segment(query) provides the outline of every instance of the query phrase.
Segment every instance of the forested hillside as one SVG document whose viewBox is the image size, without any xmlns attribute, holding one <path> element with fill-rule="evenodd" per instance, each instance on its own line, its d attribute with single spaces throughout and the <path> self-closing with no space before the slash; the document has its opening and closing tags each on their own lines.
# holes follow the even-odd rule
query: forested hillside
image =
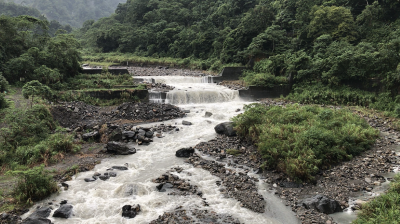
<svg viewBox="0 0 400 224">
<path fill-rule="evenodd" d="M 11 3 L 5 2 L 3 1 L 5 0 L 0 0 L 0 15 L 5 15 L 9 16 L 14 17 L 25 15 L 35 17 L 41 20 L 47 20 L 47 18 L 40 13 L 37 9 L 31 7 L 20 5 L 10 2 Z M 54 36 L 57 31 L 60 30 L 64 30 L 68 33 L 72 32 L 72 27 L 69 25 L 61 25 L 58 21 L 54 20 L 53 20 L 49 22 L 48 27 L 48 33 L 52 36 Z"/>
<path fill-rule="evenodd" d="M 1 0 L 7 2 L 13 2 L 24 6 L 28 6 L 38 10 L 40 13 L 50 20 L 55 20 L 59 22 L 64 25 L 70 25 L 73 27 L 79 27 L 87 20 L 94 20 L 111 15 L 115 10 L 119 3 L 126 2 L 126 0 L 58 0 L 28 0 L 30 1 L 22 0 Z"/>
<path fill-rule="evenodd" d="M 357 88 L 364 89 L 375 88 L 386 91 L 392 98 L 398 94 L 400 83 L 400 25 L 400 2 L 396 0 L 365 1 L 361 0 L 350 1 L 344 0 L 204 0 L 171 0 L 167 1 L 147 0 L 130 0 L 125 4 L 119 5 L 114 15 L 101 19 L 97 22 L 89 21 L 84 24 L 77 36 L 85 47 L 100 52 L 128 52 L 141 56 L 187 58 L 205 60 L 207 67 L 216 67 L 222 63 L 240 62 L 245 65 L 257 62 L 253 70 L 248 72 L 245 80 L 248 84 L 264 86 L 271 83 L 277 84 L 286 82 L 282 77 L 293 80 L 300 87 L 302 83 L 309 89 L 311 83 L 321 85 L 319 89 L 309 91 L 326 91 L 326 87 L 333 88 L 356 83 Z M 353 100 L 347 99 L 340 103 Z"/>
</svg>

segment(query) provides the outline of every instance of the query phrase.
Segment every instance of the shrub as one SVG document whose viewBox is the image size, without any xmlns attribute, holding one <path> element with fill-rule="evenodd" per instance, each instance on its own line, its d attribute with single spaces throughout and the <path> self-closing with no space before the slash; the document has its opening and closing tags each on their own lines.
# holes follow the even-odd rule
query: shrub
<svg viewBox="0 0 400 224">
<path fill-rule="evenodd" d="M 2 93 L 8 89 L 9 84 L 5 77 L 3 76 L 1 72 L 0 73 L 0 93 Z"/>
<path fill-rule="evenodd" d="M 235 155 L 233 156 L 238 155 L 242 153 L 238 150 L 236 149 L 227 149 L 226 153 L 230 155 Z"/>
<path fill-rule="evenodd" d="M 8 104 L 3 93 L 0 93 L 0 109 L 2 109 L 7 108 Z"/>
<path fill-rule="evenodd" d="M 57 192 L 58 188 L 56 183 L 53 179 L 51 175 L 49 175 L 47 171 L 44 171 L 44 165 L 27 170 L 9 171 L 8 174 L 11 175 L 18 176 L 19 180 L 13 192 L 15 199 L 19 202 L 23 204 L 31 204 L 35 201 L 41 200 L 55 192 Z"/>
<path fill-rule="evenodd" d="M 358 215 L 358 218 L 352 223 L 356 224 L 361 223 L 365 224 L 382 223 L 397 223 L 400 219 L 400 176 L 397 176 L 391 184 L 387 194 L 381 195 L 369 202 L 363 205 L 361 211 Z"/>
<path fill-rule="evenodd" d="M 327 109 L 316 106 L 287 105 L 285 108 L 277 106 L 268 107 L 260 104 L 253 104 L 246 106 L 245 113 L 239 115 L 233 119 L 238 135 L 256 143 L 261 154 L 264 160 L 263 167 L 273 169 L 277 169 L 285 173 L 291 178 L 298 181 L 312 181 L 316 172 L 320 169 L 327 169 L 331 165 L 344 160 L 348 160 L 369 148 L 375 141 L 378 136 L 378 131 L 370 127 L 366 121 L 346 110 L 335 110 Z"/>
</svg>

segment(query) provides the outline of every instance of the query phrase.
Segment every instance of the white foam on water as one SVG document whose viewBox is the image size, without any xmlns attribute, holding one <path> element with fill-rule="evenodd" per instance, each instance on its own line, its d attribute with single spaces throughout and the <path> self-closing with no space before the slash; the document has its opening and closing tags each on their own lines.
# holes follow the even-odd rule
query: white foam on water
<svg viewBox="0 0 400 224">
<path fill-rule="evenodd" d="M 282 201 L 260 184 L 260 192 L 266 200 L 268 210 L 264 213 L 256 213 L 240 206 L 240 202 L 231 198 L 227 198 L 220 192 L 216 182 L 219 178 L 202 169 L 194 167 L 184 162 L 185 160 L 174 156 L 177 150 L 184 147 L 192 147 L 201 142 L 208 141 L 216 137 L 214 128 L 217 124 L 227 121 L 232 117 L 240 113 L 235 110 L 243 108 L 245 103 L 241 101 L 235 96 L 223 96 L 224 100 L 216 102 L 206 97 L 200 98 L 203 100 L 193 100 L 192 95 L 185 97 L 176 92 L 172 91 L 174 99 L 168 99 L 178 103 L 181 108 L 191 111 L 185 118 L 162 122 L 166 125 L 170 124 L 178 126 L 181 130 L 163 134 L 165 138 L 157 138 L 148 146 L 136 146 L 137 154 L 121 156 L 105 159 L 91 171 L 80 173 L 74 176 L 72 180 L 67 182 L 69 189 L 38 203 L 44 205 L 53 200 L 58 203 L 62 200 L 68 200 L 68 204 L 73 205 L 73 217 L 68 219 L 50 218 L 54 223 L 96 223 L 100 224 L 117 223 L 148 223 L 164 213 L 172 211 L 180 205 L 185 209 L 208 209 L 218 213 L 229 214 L 238 219 L 243 223 L 299 223 L 292 211 L 281 202 Z M 157 184 L 151 181 L 176 166 L 184 167 L 184 171 L 176 175 L 189 180 L 192 185 L 197 185 L 210 207 L 202 207 L 202 199 L 197 196 L 175 196 L 169 195 L 165 192 L 158 192 L 156 188 Z M 226 88 L 212 84 L 197 83 L 181 84 L 191 77 L 182 77 L 181 82 L 175 77 L 177 89 L 197 92 L 201 87 L 205 90 L 219 92 L 234 92 Z M 106 169 L 116 165 L 120 166 L 126 164 L 130 170 L 125 171 L 112 171 L 117 173 L 117 177 L 113 177 L 106 181 L 99 180 L 89 183 L 85 182 L 84 178 L 91 177 L 95 172 L 106 173 Z M 133 219 L 126 219 L 121 217 L 123 205 L 140 204 L 141 212 Z M 191 126 L 182 125 L 183 120 L 192 122 Z M 212 117 L 205 117 L 205 112 L 212 112 Z M 150 127 L 161 123 L 143 125 Z M 170 76 L 163 79 L 171 81 Z M 23 216 L 27 217 L 32 211 Z M 34 205 L 32 210 L 38 206 Z"/>
</svg>

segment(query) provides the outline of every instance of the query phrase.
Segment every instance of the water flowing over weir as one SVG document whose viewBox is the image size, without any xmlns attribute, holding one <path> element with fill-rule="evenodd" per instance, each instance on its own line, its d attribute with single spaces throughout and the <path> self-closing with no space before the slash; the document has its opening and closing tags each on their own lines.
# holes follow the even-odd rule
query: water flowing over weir
<svg viewBox="0 0 400 224">
<path fill-rule="evenodd" d="M 259 184 L 259 193 L 265 198 L 266 208 L 265 213 L 257 213 L 240 206 L 240 202 L 234 199 L 225 197 L 216 184 L 219 178 L 200 168 L 196 168 L 184 162 L 184 160 L 175 156 L 177 150 L 184 147 L 192 147 L 201 142 L 209 141 L 216 136 L 214 129 L 215 125 L 228 120 L 239 113 L 235 109 L 242 108 L 245 103 L 238 98 L 237 92 L 215 84 L 203 83 L 202 78 L 188 77 L 153 77 L 158 82 L 162 82 L 177 87 L 172 91 L 166 94 L 166 101 L 174 104 L 178 104 L 182 109 L 190 111 L 185 118 L 162 122 L 162 123 L 175 125 L 181 129 L 172 133 L 165 133 L 165 138 L 157 138 L 148 146 L 136 146 L 137 153 L 132 155 L 115 157 L 104 160 L 91 171 L 77 174 L 72 180 L 67 182 L 69 189 L 39 203 L 46 206 L 48 202 L 55 200 L 58 204 L 61 200 L 68 200 L 68 204 L 73 205 L 73 216 L 68 219 L 50 218 L 53 223 L 140 223 L 148 223 L 164 213 L 169 212 L 180 206 L 187 210 L 194 209 L 206 209 L 221 214 L 229 214 L 242 223 L 250 224 L 263 223 L 299 223 L 291 209 L 285 206 L 281 200 L 268 190 L 269 186 L 261 180 Z M 185 169 L 182 173 L 173 173 L 183 179 L 188 179 L 190 184 L 198 186 L 210 207 L 204 207 L 202 198 L 194 195 L 182 196 L 169 195 L 165 192 L 159 192 L 156 188 L 157 184 L 151 181 L 177 165 Z M 98 180 L 90 183 L 85 183 L 84 178 L 91 177 L 95 172 L 104 173 L 108 167 L 125 165 L 129 166 L 127 171 L 116 171 L 117 176 L 105 181 Z M 139 204 L 142 211 L 133 219 L 126 219 L 121 216 L 121 206 Z M 182 126 L 182 120 L 193 122 L 191 126 Z M 155 102 L 160 95 L 150 94 L 151 99 Z M 213 116 L 205 118 L 205 112 L 211 112 Z M 161 123 L 142 125 L 150 127 Z M 260 178 L 256 173 L 251 175 Z M 32 211 L 38 206 L 34 205 Z"/>
</svg>

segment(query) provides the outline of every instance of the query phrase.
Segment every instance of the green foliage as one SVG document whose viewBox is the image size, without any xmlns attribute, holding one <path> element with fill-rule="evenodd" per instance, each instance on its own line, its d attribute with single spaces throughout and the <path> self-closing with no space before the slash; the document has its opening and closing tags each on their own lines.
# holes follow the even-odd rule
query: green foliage
<svg viewBox="0 0 400 224">
<path fill-rule="evenodd" d="M 79 45 L 72 35 L 63 34 L 59 34 L 52 38 L 48 34 L 48 22 L 28 16 L 19 16 L 14 18 L 2 15 L 0 18 L 0 33 L 2 37 L 0 40 L 0 71 L 10 83 L 14 83 L 23 79 L 30 81 L 38 78 L 43 79 L 47 84 L 54 80 L 70 77 L 77 75 L 81 68 L 79 63 L 80 57 L 78 50 Z M 47 66 L 47 70 L 45 70 L 43 66 Z"/>
<path fill-rule="evenodd" d="M 8 81 L 6 80 L 4 76 L 3 77 L 1 71 L 0 73 L 0 93 L 2 93 L 8 89 L 9 85 Z"/>
<path fill-rule="evenodd" d="M 5 98 L 5 95 L 2 93 L 0 93 L 0 109 L 2 109 L 7 108 L 8 104 Z"/>
<path fill-rule="evenodd" d="M 49 196 L 53 193 L 59 191 L 56 183 L 48 172 L 44 170 L 44 165 L 25 170 L 9 171 L 8 173 L 9 175 L 18 176 L 19 179 L 13 193 L 14 196 L 17 201 L 23 204 L 33 204 L 33 202 L 41 200 Z"/>
<path fill-rule="evenodd" d="M 40 96 L 43 98 L 49 99 L 52 97 L 52 93 L 50 88 L 47 86 L 40 83 L 40 82 L 36 80 L 26 83 L 22 88 L 22 92 L 24 97 L 27 99 L 28 99 L 30 95 L 32 98 L 31 107 L 32 107 L 34 99 L 34 96 Z"/>
<path fill-rule="evenodd" d="M 397 223 L 400 219 L 400 176 L 396 176 L 391 184 L 387 194 L 381 195 L 377 197 L 371 201 L 363 205 L 361 211 L 358 215 L 358 218 L 352 223 L 356 224 L 361 223 L 365 224 L 382 223 Z"/>
<path fill-rule="evenodd" d="M 291 178 L 298 181 L 313 180 L 315 175 L 319 169 L 327 169 L 331 165 L 350 159 L 354 156 L 368 149 L 375 141 L 378 136 L 378 132 L 367 124 L 366 121 L 346 110 L 334 110 L 313 106 L 286 105 L 286 108 L 277 106 L 267 107 L 260 104 L 251 104 L 245 108 L 245 113 L 239 115 L 233 119 L 237 132 L 240 137 L 249 139 L 256 143 L 265 161 L 262 165 L 266 168 L 277 169 L 285 173 Z"/>
<path fill-rule="evenodd" d="M 3 142 L 0 147 L 0 148 L 3 153 L 12 152 L 19 146 L 29 145 L 30 144 L 39 142 L 47 138 L 51 131 L 55 129 L 55 124 L 51 115 L 47 108 L 42 105 L 35 105 L 30 109 L 26 110 L 16 109 L 8 109 L 6 115 L 2 121 L 7 124 L 6 128 L 2 128 L 0 132 L 1 140 Z"/>
<path fill-rule="evenodd" d="M 359 106 L 368 107 L 372 109 L 377 109 L 377 110 L 393 112 L 395 116 L 398 116 L 399 109 L 395 109 L 400 107 L 400 96 L 392 97 L 389 92 L 385 92 L 378 94 L 372 92 L 364 91 L 357 89 L 351 88 L 347 86 L 335 87 L 328 87 L 323 85 L 319 83 L 315 84 L 310 85 L 300 85 L 296 86 L 291 94 L 287 98 L 287 99 L 306 104 L 315 104 L 338 105 Z"/>
</svg>

